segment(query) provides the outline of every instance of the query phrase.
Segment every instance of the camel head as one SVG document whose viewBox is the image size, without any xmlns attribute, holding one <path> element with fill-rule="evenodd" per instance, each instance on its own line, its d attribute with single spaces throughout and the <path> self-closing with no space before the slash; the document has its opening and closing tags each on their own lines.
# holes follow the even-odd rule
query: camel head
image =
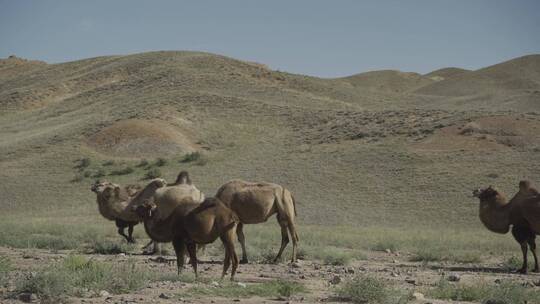
<svg viewBox="0 0 540 304">
<path fill-rule="evenodd" d="M 155 178 L 157 179 L 154 179 L 148 184 L 151 185 L 157 189 L 158 188 L 164 187 L 168 184 L 167 183 L 164 179 L 160 178 Z"/>
<path fill-rule="evenodd" d="M 121 188 L 119 185 L 113 183 L 107 182 L 98 182 L 93 185 L 92 184 L 91 190 L 96 193 L 97 196 L 107 200 L 114 198 L 120 198 Z"/>
<path fill-rule="evenodd" d="M 484 188 L 475 189 L 473 192 L 473 197 L 476 197 L 480 199 L 481 200 L 486 200 L 494 197 L 500 194 L 490 185 L 488 188 L 482 189 Z"/>
<path fill-rule="evenodd" d="M 157 208 L 157 206 L 154 202 L 145 201 L 145 202 L 139 205 L 133 207 L 133 211 L 140 217 L 144 219 L 152 218 L 154 215 Z"/>
</svg>

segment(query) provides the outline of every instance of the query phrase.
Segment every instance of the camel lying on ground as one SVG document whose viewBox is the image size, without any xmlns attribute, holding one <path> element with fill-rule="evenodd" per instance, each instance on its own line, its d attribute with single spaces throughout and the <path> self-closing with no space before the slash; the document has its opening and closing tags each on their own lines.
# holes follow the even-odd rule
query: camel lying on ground
<svg viewBox="0 0 540 304">
<path fill-rule="evenodd" d="M 223 263 L 222 280 L 231 264 L 232 264 L 231 277 L 233 281 L 238 264 L 238 258 L 235 251 L 234 244 L 234 237 L 236 226 L 239 220 L 235 213 L 224 205 L 219 199 L 213 198 L 207 198 L 201 203 L 191 200 L 177 206 L 169 216 L 154 223 L 162 229 L 169 229 L 173 235 L 173 244 L 177 258 L 177 265 L 179 275 L 183 269 L 184 261 L 184 257 L 186 249 L 190 257 L 190 262 L 194 270 L 196 277 L 198 276 L 196 246 L 199 244 L 208 244 L 214 242 L 219 236 L 225 249 L 225 258 Z M 159 217 L 160 211 L 154 203 L 148 202 L 137 207 L 137 213 L 144 217 L 144 223 L 151 222 L 152 218 Z"/>
<path fill-rule="evenodd" d="M 512 225 L 512 234 L 515 240 L 520 244 L 523 256 L 523 263 L 518 272 L 523 273 L 527 273 L 527 257 L 528 247 L 531 251 L 535 262 L 533 272 L 539 272 L 539 267 L 535 239 L 537 234 L 540 234 L 540 196 L 537 190 L 530 186 L 530 182 L 522 180 L 519 184 L 519 190 L 509 202 L 504 195 L 490 186 L 485 189 L 480 189 L 473 191 L 473 195 L 479 198 L 480 202 L 479 218 L 487 229 L 493 232 L 504 234 L 508 232 Z"/>
<path fill-rule="evenodd" d="M 295 225 L 296 210 L 295 201 L 290 191 L 279 185 L 265 182 L 257 183 L 248 182 L 240 180 L 231 180 L 219 188 L 216 195 L 224 204 L 238 215 L 240 222 L 236 230 L 239 241 L 242 247 L 242 258 L 241 263 L 247 263 L 248 259 L 245 244 L 245 237 L 243 233 L 243 224 L 255 224 L 267 221 L 269 217 L 276 213 L 278 222 L 281 228 L 282 241 L 280 249 L 274 260 L 275 263 L 281 256 L 285 248 L 289 241 L 289 233 L 293 244 L 292 257 L 291 262 L 296 262 L 297 243 L 299 239 Z"/>
</svg>

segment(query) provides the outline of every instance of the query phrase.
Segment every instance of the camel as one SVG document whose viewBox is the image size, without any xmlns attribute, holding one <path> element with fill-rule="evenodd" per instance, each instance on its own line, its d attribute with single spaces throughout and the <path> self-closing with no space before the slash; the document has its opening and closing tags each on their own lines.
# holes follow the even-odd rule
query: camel
<svg viewBox="0 0 540 304">
<path fill-rule="evenodd" d="M 135 243 L 132 235 L 134 226 L 143 220 L 134 212 L 131 203 L 133 199 L 142 200 L 150 198 L 158 187 L 163 187 L 167 183 L 162 179 L 157 179 L 152 181 L 149 185 L 142 190 L 138 187 L 130 186 L 123 187 L 119 185 L 109 182 L 96 182 L 90 189 L 96 193 L 97 199 L 98 209 L 101 215 L 107 219 L 115 221 L 119 234 L 125 238 L 130 243 Z M 128 227 L 128 236 L 123 232 L 126 227 Z"/>
<path fill-rule="evenodd" d="M 224 204 L 238 215 L 240 221 L 236 230 L 238 238 L 242 248 L 242 258 L 240 263 L 248 263 L 243 226 L 245 224 L 254 224 L 266 222 L 270 216 L 277 213 L 277 219 L 281 229 L 282 240 L 280 249 L 274 260 L 275 263 L 279 260 L 286 246 L 289 242 L 289 233 L 292 240 L 293 246 L 291 263 L 296 261 L 297 243 L 299 240 L 295 225 L 295 218 L 297 215 L 295 201 L 290 191 L 279 185 L 265 182 L 257 183 L 248 182 L 240 180 L 231 180 L 220 187 L 216 193 L 215 197 L 220 199 Z"/>
<path fill-rule="evenodd" d="M 533 272 L 539 272 L 539 267 L 535 240 L 536 234 L 540 234 L 540 198 L 538 191 L 530 186 L 530 182 L 526 181 L 520 181 L 518 193 L 508 202 L 506 198 L 502 193 L 490 186 L 485 189 L 480 189 L 473 191 L 473 196 L 478 197 L 480 202 L 479 218 L 487 229 L 495 233 L 506 234 L 512 225 L 512 234 L 514 238 L 520 245 L 523 256 L 523 265 L 517 272 L 527 274 L 527 254 L 529 247 L 534 257 L 535 264 Z"/>
<path fill-rule="evenodd" d="M 217 198 L 207 198 L 201 203 L 195 201 L 191 199 L 185 200 L 183 204 L 178 205 L 169 216 L 164 219 L 158 221 L 157 224 L 162 229 L 171 229 L 170 231 L 173 235 L 172 243 L 177 257 L 177 263 L 178 275 L 182 272 L 184 264 L 184 259 L 186 248 L 189 255 L 191 264 L 195 273 L 198 278 L 196 246 L 202 244 L 208 244 L 214 242 L 219 236 L 225 249 L 225 258 L 223 264 L 223 269 L 221 278 L 223 279 L 229 267 L 232 263 L 231 278 L 233 282 L 238 264 L 238 258 L 234 246 L 234 239 L 235 229 L 239 220 L 233 211 L 228 208 Z M 147 202 L 137 207 L 138 214 L 144 217 L 144 223 L 151 222 L 151 219 L 158 216 L 160 211 L 154 203 Z"/>
<path fill-rule="evenodd" d="M 193 185 L 187 171 L 183 171 L 179 173 L 176 183 L 158 188 L 156 188 L 149 199 L 148 196 L 134 197 L 131 203 L 132 211 L 136 211 L 137 207 L 146 202 L 150 202 L 154 203 L 158 211 L 156 215 L 143 221 L 146 232 L 155 243 L 152 251 L 147 253 L 152 254 L 161 251 L 158 243 L 171 242 L 173 237 L 171 232 L 171 228 L 166 225 L 164 220 L 168 218 L 177 206 L 184 203 L 184 201 L 201 203 L 204 199 L 204 194 Z M 142 219 L 139 214 L 138 218 Z"/>
</svg>

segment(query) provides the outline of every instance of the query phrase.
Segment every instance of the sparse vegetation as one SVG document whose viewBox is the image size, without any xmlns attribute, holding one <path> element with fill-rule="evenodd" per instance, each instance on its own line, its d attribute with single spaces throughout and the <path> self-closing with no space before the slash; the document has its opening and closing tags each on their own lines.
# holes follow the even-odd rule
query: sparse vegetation
<svg viewBox="0 0 540 304">
<path fill-rule="evenodd" d="M 99 169 L 94 173 L 92 177 L 94 178 L 98 178 L 102 177 L 106 175 L 106 171 L 105 170 L 100 168 L 101 169 Z"/>
<path fill-rule="evenodd" d="M 147 159 L 141 159 L 139 163 L 138 162 L 137 167 L 145 167 L 149 165 L 149 163 Z"/>
<path fill-rule="evenodd" d="M 5 278 L 7 274 L 11 269 L 11 263 L 8 257 L 2 256 L 0 256 L 0 284 L 3 284 L 5 280 Z"/>
<path fill-rule="evenodd" d="M 278 297 L 276 296 L 288 297 L 300 293 L 307 292 L 307 289 L 300 283 L 294 281 L 278 280 L 274 280 L 272 281 L 254 284 L 248 284 L 245 288 L 235 283 L 225 283 L 216 288 L 208 286 L 196 286 L 187 290 L 187 294 L 193 297 L 208 296 L 215 296 L 231 298 L 243 298 L 256 296 L 263 297 Z"/>
<path fill-rule="evenodd" d="M 81 174 L 75 174 L 75 176 L 70 180 L 71 181 L 69 182 L 76 183 L 80 182 L 84 180 L 84 176 Z"/>
<path fill-rule="evenodd" d="M 185 155 L 184 156 L 180 161 L 180 162 L 185 163 L 195 162 L 200 161 L 200 160 L 203 156 L 201 152 L 195 151 L 197 152 L 192 152 Z"/>
<path fill-rule="evenodd" d="M 108 240 L 98 239 L 91 243 L 89 250 L 93 253 L 100 254 L 112 254 L 129 253 L 135 251 L 135 246 L 131 244 L 114 242 Z"/>
<path fill-rule="evenodd" d="M 150 168 L 145 174 L 143 178 L 144 179 L 149 180 L 147 179 L 152 179 L 157 178 L 162 176 L 162 175 L 161 171 L 157 168 Z"/>
<path fill-rule="evenodd" d="M 79 158 L 77 165 L 74 167 L 80 171 L 82 171 L 90 165 L 91 161 L 89 158 L 81 158 L 80 160 Z"/>
<path fill-rule="evenodd" d="M 111 160 L 108 160 L 102 163 L 104 164 L 101 165 L 106 166 L 111 166 L 115 164 L 115 161 Z"/>
<path fill-rule="evenodd" d="M 445 278 L 441 278 L 436 288 L 429 290 L 428 295 L 433 298 L 457 301 L 466 301 L 488 303 L 512 304 L 537 303 L 540 299 L 540 294 L 531 288 L 528 288 L 516 282 L 504 281 L 496 285 L 490 285 L 485 282 L 475 283 L 471 285 L 459 284 L 448 282 Z"/>
<path fill-rule="evenodd" d="M 158 158 L 155 163 L 156 166 L 161 167 L 167 164 L 167 160 L 163 158 Z"/>
<path fill-rule="evenodd" d="M 41 300 L 47 303 L 55 303 L 61 300 L 66 295 L 78 295 L 83 288 L 96 292 L 101 290 L 105 290 L 115 294 L 133 291 L 143 286 L 143 284 L 151 279 L 149 272 L 142 271 L 132 262 L 125 264 L 109 264 L 78 256 L 71 255 L 55 265 L 48 266 L 27 277 L 20 280 L 17 285 L 17 292 L 28 292 L 37 294 Z"/>
<path fill-rule="evenodd" d="M 377 278 L 366 276 L 356 276 L 351 280 L 344 283 L 337 291 L 338 296 L 343 299 L 348 300 L 354 303 L 362 304 L 367 303 L 387 303 L 390 291 L 385 282 Z"/>
<path fill-rule="evenodd" d="M 109 175 L 126 175 L 130 174 L 134 172 L 134 169 L 131 167 L 128 166 L 121 169 L 111 171 Z"/>
</svg>

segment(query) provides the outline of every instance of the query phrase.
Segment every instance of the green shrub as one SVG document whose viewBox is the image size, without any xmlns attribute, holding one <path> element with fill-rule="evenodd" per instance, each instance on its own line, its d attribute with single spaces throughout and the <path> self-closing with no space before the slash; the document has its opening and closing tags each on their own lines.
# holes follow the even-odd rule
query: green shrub
<svg viewBox="0 0 540 304">
<path fill-rule="evenodd" d="M 78 162 L 75 168 L 80 170 L 81 171 L 88 167 L 90 167 L 89 166 L 91 162 L 89 158 L 82 158 L 77 161 Z"/>
<path fill-rule="evenodd" d="M 3 284 L 6 278 L 7 273 L 11 270 L 11 263 L 8 257 L 2 256 L 0 256 L 0 284 Z"/>
<path fill-rule="evenodd" d="M 196 161 L 200 159 L 202 155 L 200 152 L 194 152 L 184 155 L 184 157 L 179 161 L 185 163 L 192 162 Z"/>
<path fill-rule="evenodd" d="M 528 288 L 516 282 L 505 281 L 497 285 L 489 285 L 484 282 L 476 283 L 472 285 L 456 284 L 449 282 L 444 278 L 441 279 L 435 288 L 428 291 L 428 295 L 433 298 L 457 301 L 466 301 L 487 303 L 488 302 L 506 304 L 540 303 L 540 294 L 531 288 Z"/>
<path fill-rule="evenodd" d="M 125 175 L 130 174 L 134 172 L 134 170 L 133 168 L 128 166 L 128 167 L 123 168 L 118 170 L 115 170 L 111 171 L 110 175 Z"/>
<path fill-rule="evenodd" d="M 151 168 L 153 169 L 148 170 L 145 174 L 143 178 L 146 179 L 152 179 L 157 178 L 162 176 L 162 174 L 160 170 L 156 168 Z"/>
<path fill-rule="evenodd" d="M 76 174 L 70 181 L 70 182 L 75 183 L 82 182 L 84 180 L 84 176 L 81 174 Z"/>
<path fill-rule="evenodd" d="M 92 172 L 90 171 L 85 171 L 83 174 L 84 178 L 87 178 L 92 176 Z"/>
<path fill-rule="evenodd" d="M 352 280 L 345 282 L 341 288 L 337 290 L 337 293 L 340 298 L 345 299 L 354 303 L 385 303 L 389 297 L 389 291 L 385 283 L 381 280 L 373 277 L 365 276 L 355 276 Z"/>
<path fill-rule="evenodd" d="M 151 272 L 139 270 L 133 261 L 126 264 L 112 264 L 100 262 L 80 256 L 76 256 L 72 255 L 67 257 L 62 261 L 44 268 L 31 275 L 21 279 L 17 283 L 16 292 L 29 292 L 37 294 L 42 301 L 46 303 L 56 303 L 61 301 L 67 295 L 79 295 L 81 289 L 87 289 L 97 292 L 104 290 L 117 294 L 130 292 L 140 288 L 147 282 L 152 279 Z"/>
<path fill-rule="evenodd" d="M 155 165 L 159 167 L 163 166 L 167 163 L 166 159 L 162 158 L 158 158 L 156 161 Z"/>
<path fill-rule="evenodd" d="M 97 254 L 112 254 L 129 253 L 134 251 L 134 246 L 126 243 L 118 243 L 106 240 L 95 240 L 90 246 L 90 252 Z"/>
<path fill-rule="evenodd" d="M 137 167 L 145 167 L 149 165 L 149 164 L 148 160 L 144 159 L 141 159 L 139 163 L 138 162 Z"/>
<path fill-rule="evenodd" d="M 99 178 L 105 176 L 106 174 L 105 170 L 104 170 L 100 168 L 100 169 L 97 170 L 92 177 L 95 178 Z"/>
<path fill-rule="evenodd" d="M 112 160 L 110 160 L 103 162 L 103 164 L 101 165 L 106 166 L 111 166 L 115 164 L 116 163 Z"/>
<path fill-rule="evenodd" d="M 248 284 L 247 286 L 243 287 L 235 283 L 226 283 L 218 287 L 196 286 L 187 290 L 187 295 L 195 296 L 199 296 L 203 295 L 208 296 L 214 296 L 232 298 L 244 298 L 257 296 L 260 297 L 275 297 L 280 296 L 285 297 L 289 297 L 295 294 L 306 292 L 306 288 L 300 283 L 292 281 L 279 280 L 272 281 L 254 284 Z"/>
</svg>

